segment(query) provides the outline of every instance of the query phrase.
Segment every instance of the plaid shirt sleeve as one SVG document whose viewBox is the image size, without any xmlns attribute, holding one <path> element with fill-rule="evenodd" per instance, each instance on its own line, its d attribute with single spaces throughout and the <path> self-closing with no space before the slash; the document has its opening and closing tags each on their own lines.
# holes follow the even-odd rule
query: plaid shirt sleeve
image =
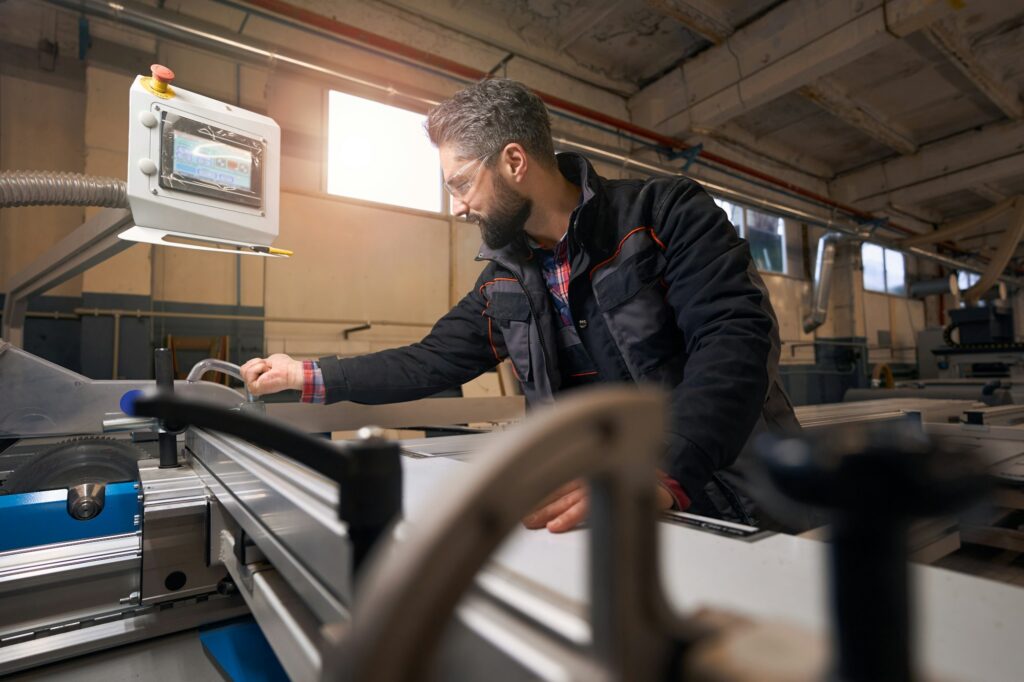
<svg viewBox="0 0 1024 682">
<path fill-rule="evenodd" d="M 303 386 L 301 396 L 301 402 L 306 403 L 323 404 L 325 401 L 325 387 L 322 372 L 317 362 L 312 360 L 303 360 Z"/>
<path fill-rule="evenodd" d="M 669 493 L 673 500 L 673 504 L 672 509 L 678 511 L 685 511 L 691 504 L 691 500 L 677 481 L 669 477 L 665 472 L 658 470 L 658 474 L 659 484 L 666 489 Z"/>
</svg>

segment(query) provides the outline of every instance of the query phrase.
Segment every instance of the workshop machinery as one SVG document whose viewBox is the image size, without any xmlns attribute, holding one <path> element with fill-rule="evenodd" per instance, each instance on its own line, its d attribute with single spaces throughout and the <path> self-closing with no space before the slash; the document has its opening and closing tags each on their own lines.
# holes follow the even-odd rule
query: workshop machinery
<svg viewBox="0 0 1024 682">
<path fill-rule="evenodd" d="M 444 679 L 764 679 L 778 665 L 810 679 L 830 669 L 846 680 L 925 672 L 950 679 L 1016 680 L 1024 662 L 1015 626 L 1024 611 L 1024 594 L 1018 588 L 906 563 L 906 528 L 917 515 L 947 513 L 982 488 L 982 478 L 965 455 L 954 484 L 942 479 L 951 457 L 922 436 L 962 406 L 890 404 L 844 412 L 821 408 L 804 414 L 813 440 L 764 444 L 769 470 L 783 491 L 828 509 L 844 532 L 833 545 L 684 513 L 656 514 L 652 483 L 665 425 L 665 400 L 656 390 L 615 387 L 580 393 L 502 433 L 396 444 L 368 427 L 351 443 L 311 436 L 365 426 L 403 427 L 509 420 L 523 411 L 519 402 L 444 399 L 393 406 L 264 404 L 227 386 L 197 380 L 209 368 L 238 376 L 231 364 L 203 363 L 184 382 L 170 379 L 165 353 L 155 353 L 155 381 L 93 381 L 19 349 L 25 300 L 119 250 L 122 235 L 173 245 L 275 256 L 277 134 L 272 123 L 170 85 L 163 71 L 133 83 L 128 204 L 102 212 L 14 279 L 0 347 L 0 675 L 246 614 L 252 616 L 286 673 L 293 679 L 414 679 L 429 671 Z M 572 478 L 587 479 L 592 499 L 588 527 L 568 534 L 525 531 L 518 520 L 552 489 Z M 856 473 L 916 484 L 902 504 L 859 515 L 849 496 L 868 487 Z M 873 624 L 871 612 L 849 607 L 872 599 L 890 623 L 885 637 L 855 637 Z M 862 439 L 869 425 L 898 429 Z M 857 576 L 851 561 L 879 569 Z M 797 637 L 778 639 L 783 622 Z M 212 165 L 198 163 L 208 147 Z"/>
<path fill-rule="evenodd" d="M 656 519 L 651 488 L 665 405 L 654 393 L 622 388 L 583 394 L 502 433 L 407 443 L 402 455 L 371 429 L 353 444 L 332 443 L 279 424 L 238 392 L 210 382 L 175 382 L 173 393 L 150 382 L 92 382 L 7 345 L 0 349 L 0 377 L 25 398 L 0 401 L 0 437 L 4 438 L 5 483 L 60 439 L 105 433 L 117 455 L 139 449 L 137 480 L 107 480 L 102 510 L 77 520 L 73 492 L 82 484 L 65 478 L 34 492 L 0 496 L 21 504 L 0 506 L 0 516 L 40 503 L 24 525 L 55 530 L 59 516 L 91 530 L 87 537 L 68 539 L 23 534 L 31 544 L 0 553 L 0 584 L 5 605 L 0 633 L 0 671 L 5 673 L 248 612 L 253 616 L 286 672 L 294 679 L 407 679 L 429 666 L 445 678 L 647 679 L 706 671 L 724 647 L 732 661 L 758 649 L 756 633 L 779 621 L 800 632 L 802 669 L 819 672 L 829 659 L 828 628 L 865 628 L 864 613 L 850 621 L 829 618 L 829 594 L 878 589 L 876 603 L 885 613 L 906 612 L 903 649 L 870 653 L 882 665 L 907 665 L 955 679 L 1014 679 L 1022 662 L 1012 626 L 1024 606 L 1024 594 L 1016 587 L 906 563 L 898 540 L 912 515 L 950 511 L 926 496 L 908 498 L 900 515 L 869 517 L 873 531 L 853 545 L 860 568 L 882 540 L 891 553 L 885 587 L 842 587 L 841 570 L 829 589 L 826 569 L 829 544 L 675 513 Z M 870 456 L 897 488 L 906 469 L 884 470 L 902 457 L 920 465 L 926 490 L 937 490 L 926 478 L 950 467 L 923 439 L 922 425 L 883 408 L 873 423 L 861 414 L 843 426 L 856 434 L 871 426 L 911 428 L 910 443 L 887 436 L 866 441 L 820 427 L 801 457 L 782 457 L 777 467 L 824 463 Z M 588 529 L 564 535 L 517 530 L 518 520 L 548 491 L 574 476 L 590 479 L 594 505 Z M 386 466 L 359 473 L 347 463 L 361 448 Z M 159 435 L 175 433 L 175 461 L 160 467 Z M 976 482 L 977 471 L 959 464 L 955 481 Z M 919 598 L 898 604 L 912 579 Z M 65 404 L 47 399 L 53 390 L 70 395 Z M 879 459 L 879 438 L 895 457 Z M 74 430 L 56 427 L 61 410 Z M 82 481 L 96 472 L 84 463 Z"/>
</svg>

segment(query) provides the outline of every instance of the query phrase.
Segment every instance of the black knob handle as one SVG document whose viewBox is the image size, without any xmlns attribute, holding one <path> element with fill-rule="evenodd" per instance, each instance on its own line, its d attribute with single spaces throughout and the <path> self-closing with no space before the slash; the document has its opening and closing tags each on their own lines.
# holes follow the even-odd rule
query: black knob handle
<svg viewBox="0 0 1024 682">
<path fill-rule="evenodd" d="M 159 468 L 173 468 L 178 466 L 177 437 L 175 433 L 176 429 L 161 421 L 158 439 L 159 445 Z M 174 391 L 174 378 L 171 351 L 166 348 L 157 348 L 154 352 L 154 374 L 158 390 L 169 393 Z"/>
<path fill-rule="evenodd" d="M 762 439 L 757 445 L 771 482 L 791 499 L 829 511 L 831 518 L 830 570 L 836 647 L 834 675 L 845 682 L 914 679 L 908 564 L 908 537 L 912 519 L 949 513 L 979 498 L 990 485 L 982 463 L 968 454 L 944 448 L 928 439 L 918 423 L 844 426 L 793 439 Z"/>
</svg>

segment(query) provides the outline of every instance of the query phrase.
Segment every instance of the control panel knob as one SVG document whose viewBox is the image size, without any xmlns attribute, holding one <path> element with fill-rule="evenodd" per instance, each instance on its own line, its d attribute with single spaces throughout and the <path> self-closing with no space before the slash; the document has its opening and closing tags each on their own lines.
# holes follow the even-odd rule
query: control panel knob
<svg viewBox="0 0 1024 682">
<path fill-rule="evenodd" d="M 141 172 L 146 175 L 155 175 L 158 169 L 156 163 L 150 158 L 145 157 L 138 160 L 138 167 Z"/>
</svg>

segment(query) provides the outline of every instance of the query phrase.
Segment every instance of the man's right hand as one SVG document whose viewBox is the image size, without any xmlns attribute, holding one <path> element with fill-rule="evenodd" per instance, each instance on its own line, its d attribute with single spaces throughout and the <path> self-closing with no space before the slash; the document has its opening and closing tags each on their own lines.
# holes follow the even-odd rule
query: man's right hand
<svg viewBox="0 0 1024 682">
<path fill-rule="evenodd" d="M 303 387 L 303 364 L 301 360 L 296 360 L 285 354 L 274 354 L 266 358 L 253 358 L 241 366 L 241 374 L 248 390 L 255 396 L 274 393 L 284 390 L 292 389 L 301 391 Z"/>
</svg>

